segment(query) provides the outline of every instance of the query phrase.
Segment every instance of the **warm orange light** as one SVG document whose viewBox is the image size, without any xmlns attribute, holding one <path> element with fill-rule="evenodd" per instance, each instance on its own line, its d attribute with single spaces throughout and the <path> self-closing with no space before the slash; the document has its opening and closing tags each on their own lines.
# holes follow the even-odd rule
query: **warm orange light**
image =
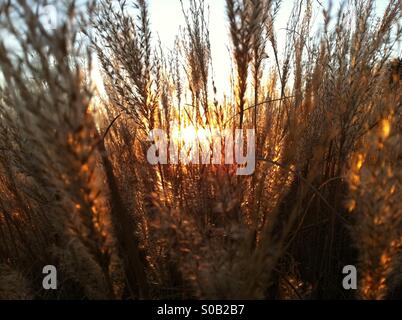
<svg viewBox="0 0 402 320">
<path fill-rule="evenodd" d="M 209 145 L 213 138 L 212 133 L 206 129 L 199 129 L 192 125 L 187 126 L 174 127 L 171 134 L 173 139 L 175 143 L 180 145 L 184 144 L 188 146 L 193 146 L 198 144 L 205 145 Z"/>
<path fill-rule="evenodd" d="M 385 119 L 382 121 L 381 130 L 381 135 L 383 139 L 387 139 L 389 137 L 391 130 L 391 124 L 389 120 Z"/>
</svg>

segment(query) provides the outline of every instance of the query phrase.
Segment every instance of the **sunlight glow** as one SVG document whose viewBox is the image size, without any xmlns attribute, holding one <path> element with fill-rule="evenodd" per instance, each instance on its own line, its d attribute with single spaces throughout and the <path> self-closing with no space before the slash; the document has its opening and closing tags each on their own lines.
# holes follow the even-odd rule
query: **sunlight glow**
<svg viewBox="0 0 402 320">
<path fill-rule="evenodd" d="M 199 129 L 192 125 L 186 126 L 174 126 L 172 130 L 172 137 L 175 142 L 179 145 L 184 144 L 188 146 L 193 146 L 197 144 L 202 144 L 200 145 L 206 146 L 211 143 L 213 138 L 211 132 L 205 129 Z"/>
</svg>

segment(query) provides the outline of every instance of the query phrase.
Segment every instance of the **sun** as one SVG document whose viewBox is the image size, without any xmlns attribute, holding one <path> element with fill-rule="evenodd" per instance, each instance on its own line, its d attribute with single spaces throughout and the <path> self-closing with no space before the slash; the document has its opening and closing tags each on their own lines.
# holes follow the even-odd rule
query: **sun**
<svg viewBox="0 0 402 320">
<path fill-rule="evenodd" d="M 188 143 L 192 143 L 196 141 L 198 137 L 198 133 L 196 128 L 193 126 L 186 126 L 182 131 L 182 138 L 184 142 Z"/>
<path fill-rule="evenodd" d="M 200 144 L 203 145 L 208 145 L 211 141 L 212 137 L 210 132 L 207 130 L 202 128 L 198 128 L 192 125 L 185 126 L 174 126 L 171 135 L 176 144 L 183 145 L 192 146 Z"/>
</svg>

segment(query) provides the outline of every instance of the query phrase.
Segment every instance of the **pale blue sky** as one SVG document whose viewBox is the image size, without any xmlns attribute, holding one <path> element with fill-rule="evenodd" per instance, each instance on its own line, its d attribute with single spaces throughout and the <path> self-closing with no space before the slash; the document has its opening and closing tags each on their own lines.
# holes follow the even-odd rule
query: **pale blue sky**
<svg viewBox="0 0 402 320">
<path fill-rule="evenodd" d="M 228 91 L 230 72 L 231 74 L 230 57 L 228 51 L 228 46 L 230 43 L 228 36 L 228 25 L 226 15 L 225 0 L 204 0 L 209 10 L 210 36 L 214 73 L 214 78 L 217 86 L 218 92 Z M 148 0 L 149 4 L 152 32 L 154 40 L 161 39 L 163 47 L 172 49 L 175 38 L 178 34 L 180 26 L 185 26 L 180 0 Z M 280 48 L 283 47 L 286 34 L 285 29 L 295 1 L 299 3 L 300 0 L 282 0 L 281 9 L 277 17 L 275 27 Z M 390 2 L 387 0 L 377 0 L 378 13 L 381 14 L 386 6 Z M 316 10 L 316 19 L 322 22 L 322 9 Z M 323 6 L 327 7 L 330 0 L 320 0 Z M 341 0 L 333 0 L 334 7 L 338 6 Z M 184 6 L 188 8 L 189 0 L 183 0 Z M 316 6 L 319 7 L 318 1 L 315 1 Z"/>
</svg>

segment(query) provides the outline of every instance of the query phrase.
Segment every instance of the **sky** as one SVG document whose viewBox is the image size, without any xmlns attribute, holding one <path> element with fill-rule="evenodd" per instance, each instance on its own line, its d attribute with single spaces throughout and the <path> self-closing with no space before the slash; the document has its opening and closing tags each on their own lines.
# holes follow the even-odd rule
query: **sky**
<svg viewBox="0 0 402 320">
<path fill-rule="evenodd" d="M 230 45 L 228 24 L 226 16 L 225 0 L 204 0 L 207 8 L 209 8 L 209 25 L 212 56 L 215 83 L 219 92 L 228 92 L 229 79 L 231 72 L 231 62 L 228 45 Z M 160 39 L 163 47 L 167 49 L 172 49 L 175 39 L 178 34 L 180 26 L 185 26 L 185 23 L 180 0 L 148 0 L 151 26 L 155 43 L 157 46 L 157 40 Z M 281 9 L 276 19 L 275 28 L 280 49 L 284 47 L 286 34 L 285 29 L 295 1 L 299 3 L 300 0 L 282 0 Z M 377 0 L 378 13 L 381 14 L 389 1 L 385 0 Z M 315 3 L 318 8 L 321 3 L 323 7 L 327 7 L 330 0 L 315 0 Z M 99 70 L 95 70 L 94 77 L 100 81 L 98 87 L 102 87 L 101 83 Z M 322 20 L 321 14 L 322 9 L 316 11 L 315 17 L 318 21 Z M 184 7 L 188 8 L 189 4 L 189 0 L 183 0 Z M 333 0 L 334 8 L 342 1 L 340 0 Z"/>
<path fill-rule="evenodd" d="M 230 62 L 230 56 L 228 51 L 229 39 L 229 32 L 225 6 L 225 0 L 204 0 L 209 9 L 210 37 L 214 73 L 214 77 L 218 91 L 227 91 L 231 69 Z M 163 46 L 171 49 L 180 26 L 185 26 L 180 0 L 149 0 L 149 5 L 151 20 L 151 26 L 154 33 L 154 38 L 161 40 Z M 284 47 L 286 34 L 285 29 L 295 1 L 299 4 L 300 0 L 283 0 L 280 10 L 275 23 L 275 28 L 280 49 Z M 328 7 L 330 0 L 315 0 L 315 6 L 320 9 L 315 11 L 315 19 L 322 22 L 322 13 L 321 4 L 324 8 Z M 387 0 L 376 0 L 378 14 L 382 14 L 388 2 Z M 341 0 L 333 0 L 333 4 L 334 10 L 341 2 Z M 183 0 L 184 7 L 188 7 L 189 0 Z"/>
<path fill-rule="evenodd" d="M 218 92 L 227 91 L 227 87 L 231 71 L 230 56 L 228 49 L 228 45 L 230 45 L 228 24 L 226 16 L 226 9 L 225 0 L 205 0 L 206 6 L 209 10 L 209 16 L 210 38 L 214 73 L 214 77 Z M 185 26 L 180 0 L 149 0 L 149 5 L 152 28 L 156 37 L 161 39 L 162 45 L 167 48 L 172 48 L 180 26 Z M 286 22 L 292 8 L 291 4 L 292 0 L 284 0 L 284 5 L 278 20 L 283 28 L 286 26 Z M 183 0 L 184 8 L 188 7 L 188 0 Z"/>
</svg>

